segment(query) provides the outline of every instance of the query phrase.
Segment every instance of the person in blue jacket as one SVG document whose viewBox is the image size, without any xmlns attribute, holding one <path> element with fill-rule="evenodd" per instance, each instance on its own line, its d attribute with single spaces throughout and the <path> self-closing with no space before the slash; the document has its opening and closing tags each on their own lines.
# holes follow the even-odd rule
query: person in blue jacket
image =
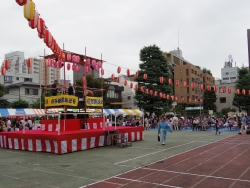
<svg viewBox="0 0 250 188">
<path fill-rule="evenodd" d="M 170 125 L 166 122 L 164 116 L 163 118 L 162 116 L 161 121 L 158 126 L 158 136 L 159 134 L 162 142 L 162 145 L 165 145 L 166 138 L 167 132 L 168 131 L 172 133 L 172 129 Z"/>
</svg>

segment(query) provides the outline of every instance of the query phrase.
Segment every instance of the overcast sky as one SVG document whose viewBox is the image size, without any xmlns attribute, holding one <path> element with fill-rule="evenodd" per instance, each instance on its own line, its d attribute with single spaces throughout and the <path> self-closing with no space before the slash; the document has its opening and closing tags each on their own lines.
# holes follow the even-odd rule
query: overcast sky
<svg viewBox="0 0 250 188">
<path fill-rule="evenodd" d="M 221 74 L 220 71 L 229 55 L 232 55 L 234 61 L 240 68 L 244 62 L 246 67 L 248 63 L 247 42 L 247 29 L 250 28 L 250 0 L 132 0 L 41 0 L 33 0 L 36 5 L 36 9 L 45 22 L 57 42 L 62 48 L 64 43 L 66 50 L 84 54 L 84 48 L 87 47 L 87 55 L 98 58 L 103 54 L 103 59 L 108 62 L 104 64 L 105 74 L 105 78 L 116 72 L 117 66 L 121 66 L 125 75 L 126 68 L 130 68 L 132 74 L 138 69 L 139 59 L 139 52 L 143 47 L 155 44 L 160 47 L 162 51 L 167 52 L 178 48 L 178 29 L 179 31 L 179 46 L 183 53 L 183 57 L 192 64 L 210 69 L 214 76 L 220 78 Z M 14 0 L 6 0 L 1 3 L 0 10 L 1 29 L 0 30 L 0 60 L 4 61 L 4 54 L 14 51 L 23 51 L 26 58 L 42 55 L 45 48 L 47 54 L 51 54 L 51 51 L 38 36 L 36 29 L 32 30 L 23 15 L 23 7 L 19 6 Z M 68 78 L 72 79 L 72 73 L 68 73 Z"/>
</svg>

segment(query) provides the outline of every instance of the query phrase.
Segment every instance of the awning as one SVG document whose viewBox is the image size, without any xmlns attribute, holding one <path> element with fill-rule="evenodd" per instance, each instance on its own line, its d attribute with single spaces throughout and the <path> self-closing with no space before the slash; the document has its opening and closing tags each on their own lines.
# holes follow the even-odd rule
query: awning
<svg viewBox="0 0 250 188">
<path fill-rule="evenodd" d="M 138 109 L 104 109 L 104 113 L 107 115 L 112 115 L 110 114 L 117 115 L 124 115 L 133 116 L 131 115 L 139 116 L 143 116 L 143 112 L 142 112 Z"/>
</svg>

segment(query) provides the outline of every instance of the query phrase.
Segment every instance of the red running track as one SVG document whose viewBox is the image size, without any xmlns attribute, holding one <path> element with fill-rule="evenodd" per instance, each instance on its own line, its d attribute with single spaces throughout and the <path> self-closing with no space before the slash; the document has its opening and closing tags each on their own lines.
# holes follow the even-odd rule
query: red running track
<svg viewBox="0 0 250 188">
<path fill-rule="evenodd" d="M 138 187 L 147 188 L 151 188 L 155 187 L 159 188 L 164 187 L 170 187 L 174 188 L 181 187 L 185 188 L 189 187 L 202 188 L 250 188 L 250 136 L 246 135 L 235 135 L 213 143 L 193 149 L 188 151 L 145 166 L 113 177 L 87 186 L 85 187 L 96 188 L 116 188 L 120 187 L 125 188 Z"/>
</svg>

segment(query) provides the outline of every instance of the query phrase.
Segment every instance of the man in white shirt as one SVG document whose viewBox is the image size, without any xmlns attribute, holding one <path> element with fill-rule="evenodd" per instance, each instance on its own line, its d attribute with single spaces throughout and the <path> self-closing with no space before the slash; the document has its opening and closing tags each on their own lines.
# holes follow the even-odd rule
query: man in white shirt
<svg viewBox="0 0 250 188">
<path fill-rule="evenodd" d="M 6 124 L 7 128 L 6 131 L 11 131 L 11 122 L 9 118 L 7 118 Z"/>
<path fill-rule="evenodd" d="M 176 115 L 174 115 L 173 120 L 173 124 L 174 130 L 179 130 L 178 125 L 178 117 L 177 119 Z"/>
</svg>

